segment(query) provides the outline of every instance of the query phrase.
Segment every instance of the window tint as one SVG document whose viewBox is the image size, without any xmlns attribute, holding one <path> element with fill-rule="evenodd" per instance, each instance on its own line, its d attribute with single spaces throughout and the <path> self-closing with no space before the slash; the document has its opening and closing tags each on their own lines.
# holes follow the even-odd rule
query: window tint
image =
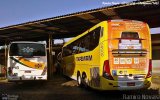
<svg viewBox="0 0 160 100">
<path fill-rule="evenodd" d="M 10 54 L 9 52 L 10 56 L 45 56 L 46 55 L 45 52 L 45 45 L 44 44 L 40 44 L 28 43 L 13 43 L 12 45 L 11 43 L 10 50 Z"/>
<path fill-rule="evenodd" d="M 63 56 L 68 56 L 72 54 L 72 51 L 71 46 L 67 46 L 63 48 Z"/>
<path fill-rule="evenodd" d="M 139 36 L 137 32 L 122 32 L 121 38 L 128 39 L 139 39 Z"/>
<path fill-rule="evenodd" d="M 63 48 L 63 56 L 68 56 L 74 54 L 82 53 L 90 51 L 94 49 L 98 46 L 99 42 L 100 34 L 101 27 L 99 27 L 94 30 L 83 36 L 70 44 Z"/>
</svg>

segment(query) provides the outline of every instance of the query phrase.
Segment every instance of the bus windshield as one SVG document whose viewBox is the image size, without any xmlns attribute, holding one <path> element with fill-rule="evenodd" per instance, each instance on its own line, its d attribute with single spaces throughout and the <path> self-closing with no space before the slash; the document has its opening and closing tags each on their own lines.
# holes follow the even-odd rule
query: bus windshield
<svg viewBox="0 0 160 100">
<path fill-rule="evenodd" d="M 12 45 L 11 43 L 9 55 L 12 56 L 26 56 L 24 57 L 28 56 L 26 57 L 37 56 L 45 56 L 46 55 L 45 50 L 45 45 L 44 44 L 30 43 L 13 43 Z"/>
</svg>

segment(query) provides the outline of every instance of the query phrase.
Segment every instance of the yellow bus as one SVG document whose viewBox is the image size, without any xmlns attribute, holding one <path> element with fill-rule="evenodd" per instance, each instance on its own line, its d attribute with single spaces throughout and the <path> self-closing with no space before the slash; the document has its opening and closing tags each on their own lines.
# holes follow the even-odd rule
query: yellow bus
<svg viewBox="0 0 160 100">
<path fill-rule="evenodd" d="M 63 74 L 73 79 L 77 80 L 78 84 L 81 85 L 89 86 L 92 88 L 102 90 L 128 90 L 148 88 L 151 84 L 152 65 L 151 62 L 151 40 L 149 28 L 147 23 L 139 21 L 133 20 L 125 20 L 115 20 L 103 21 L 89 29 L 83 33 L 72 39 L 69 42 L 65 43 L 62 49 L 62 58 Z"/>
</svg>

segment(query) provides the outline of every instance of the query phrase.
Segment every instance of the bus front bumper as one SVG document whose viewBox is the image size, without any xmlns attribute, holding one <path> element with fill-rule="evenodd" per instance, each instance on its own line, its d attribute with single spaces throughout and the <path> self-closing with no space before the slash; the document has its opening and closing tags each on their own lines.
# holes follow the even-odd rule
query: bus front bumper
<svg viewBox="0 0 160 100">
<path fill-rule="evenodd" d="M 47 80 L 47 76 L 11 76 L 13 77 L 8 76 L 8 81 L 17 81 L 30 80 Z"/>
</svg>

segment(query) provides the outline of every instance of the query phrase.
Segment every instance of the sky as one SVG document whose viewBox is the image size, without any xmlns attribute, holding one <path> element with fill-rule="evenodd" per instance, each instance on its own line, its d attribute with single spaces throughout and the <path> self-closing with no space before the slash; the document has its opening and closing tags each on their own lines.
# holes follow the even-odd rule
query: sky
<svg viewBox="0 0 160 100">
<path fill-rule="evenodd" d="M 0 3 L 0 27 L 5 27 L 7 26 L 19 24 L 27 22 L 32 21 L 49 18 L 67 14 L 73 13 L 81 11 L 85 11 L 87 10 L 94 9 L 107 6 L 112 6 L 110 5 L 121 3 L 125 3 L 133 1 L 134 0 L 1 0 Z"/>
<path fill-rule="evenodd" d="M 18 24 L 30 21 L 34 21 L 36 20 L 48 18 L 62 15 L 88 10 L 102 7 L 106 6 L 110 6 L 112 4 L 117 3 L 122 3 L 131 1 L 133 0 L 1 0 L 0 3 L 0 27 L 4 27 L 6 26 Z M 111 4 L 109 4 L 110 2 Z"/>
</svg>

